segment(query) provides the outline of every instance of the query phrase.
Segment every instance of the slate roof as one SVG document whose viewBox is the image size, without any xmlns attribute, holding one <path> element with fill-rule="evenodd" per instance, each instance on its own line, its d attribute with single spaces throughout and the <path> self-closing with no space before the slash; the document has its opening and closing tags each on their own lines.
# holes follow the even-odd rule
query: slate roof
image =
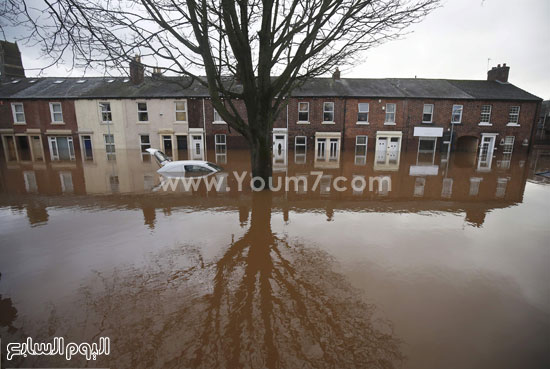
<svg viewBox="0 0 550 369">
<path fill-rule="evenodd" d="M 344 78 L 336 81 L 331 78 L 315 78 L 293 92 L 294 97 L 358 97 L 381 98 L 464 99 L 540 101 L 541 99 L 509 83 L 502 83 L 494 81 L 471 80 L 419 79 L 414 78 L 406 79 L 393 78 L 383 79 Z M 6 81 L 0 82 L 0 98 L 21 99 L 57 99 L 146 98 L 178 98 L 209 97 L 208 90 L 197 82 L 190 84 L 188 80 L 177 77 L 166 77 L 162 79 L 147 77 L 140 85 L 133 85 L 127 77 L 99 77 L 67 78 L 49 77 L 47 78 L 32 78 L 16 79 L 17 83 Z"/>
</svg>

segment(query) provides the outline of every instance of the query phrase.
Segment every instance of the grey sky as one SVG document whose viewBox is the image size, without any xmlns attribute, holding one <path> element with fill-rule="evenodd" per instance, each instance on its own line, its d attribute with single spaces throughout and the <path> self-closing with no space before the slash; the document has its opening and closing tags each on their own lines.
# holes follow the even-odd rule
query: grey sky
<svg viewBox="0 0 550 369">
<path fill-rule="evenodd" d="M 491 57 L 490 66 L 506 62 L 510 67 L 510 82 L 544 99 L 550 99 L 550 0 L 448 0 L 443 2 L 443 6 L 432 13 L 422 22 L 411 27 L 413 33 L 400 40 L 388 43 L 368 52 L 364 63 L 350 70 L 344 70 L 341 77 L 367 77 L 371 78 L 402 77 L 463 79 L 486 79 L 487 59 Z M 21 45 L 25 68 L 38 68 L 45 65 L 45 61 L 39 58 L 39 51 Z M 46 75 L 67 76 L 67 68 L 61 66 L 47 70 Z M 71 75 L 76 76 L 81 75 L 83 71 L 73 71 Z M 37 71 L 29 71 L 29 75 L 37 74 Z"/>
</svg>

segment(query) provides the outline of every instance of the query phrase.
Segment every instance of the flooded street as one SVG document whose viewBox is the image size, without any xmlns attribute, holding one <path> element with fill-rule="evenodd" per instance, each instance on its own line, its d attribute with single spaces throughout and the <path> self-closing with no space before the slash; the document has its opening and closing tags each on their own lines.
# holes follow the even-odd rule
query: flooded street
<svg viewBox="0 0 550 369">
<path fill-rule="evenodd" d="M 550 231 L 548 213 L 550 206 L 550 180 L 537 174 L 550 168 L 550 154 L 534 150 L 529 157 L 520 153 L 497 160 L 454 152 L 448 161 L 438 153 L 401 152 L 397 157 L 380 160 L 370 151 L 363 156 L 344 150 L 337 161 L 317 162 L 312 152 L 276 156 L 273 177 L 310 176 L 312 172 L 322 172 L 316 192 L 300 187 L 295 191 L 255 192 L 247 187 L 239 192 L 233 171 L 244 172 L 250 165 L 247 151 L 207 152 L 207 159 L 224 167 L 222 191 L 163 190 L 156 162 L 138 151 L 117 150 L 115 158 L 98 151 L 91 161 L 0 163 L 0 331 L 3 340 L 23 341 L 28 335 L 43 343 L 62 336 L 66 342 L 97 342 L 100 336 L 111 338 L 111 355 L 98 357 L 95 367 L 132 368 L 550 368 Z M 336 191 L 329 185 L 338 175 L 346 178 L 384 176 L 391 178 L 391 186 Z M 64 357 L 15 358 L 13 366 L 64 366 Z"/>
</svg>

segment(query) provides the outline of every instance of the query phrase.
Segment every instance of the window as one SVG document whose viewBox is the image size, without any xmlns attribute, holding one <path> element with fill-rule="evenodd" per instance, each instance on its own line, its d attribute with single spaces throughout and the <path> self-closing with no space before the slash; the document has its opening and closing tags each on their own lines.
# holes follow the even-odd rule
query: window
<svg viewBox="0 0 550 369">
<path fill-rule="evenodd" d="M 295 153 L 300 154 L 304 154 L 306 153 L 307 145 L 307 137 L 305 136 L 296 136 L 295 139 Z"/>
<path fill-rule="evenodd" d="M 513 151 L 514 144 L 515 140 L 515 136 L 506 136 L 504 140 L 503 149 L 503 154 L 511 154 Z"/>
<path fill-rule="evenodd" d="M 145 150 L 151 148 L 150 140 L 150 136 L 147 134 L 138 135 L 140 136 L 140 144 L 142 160 L 147 162 L 150 161 L 150 154 Z"/>
<path fill-rule="evenodd" d="M 13 118 L 15 124 L 25 124 L 25 119 L 24 108 L 23 103 L 13 103 L 11 104 L 12 108 Z"/>
<path fill-rule="evenodd" d="M 215 150 L 216 154 L 225 154 L 226 152 L 226 135 L 224 134 L 216 134 L 215 137 Z"/>
<path fill-rule="evenodd" d="M 417 165 L 433 165 L 435 160 L 435 156 L 437 139 L 436 137 L 419 137 L 419 143 L 417 157 Z"/>
<path fill-rule="evenodd" d="M 358 116 L 357 121 L 361 123 L 368 123 L 369 111 L 369 103 L 358 103 Z"/>
<path fill-rule="evenodd" d="M 355 155 L 358 156 L 366 156 L 367 152 L 367 136 L 362 135 L 360 136 L 356 136 L 356 140 Z"/>
<path fill-rule="evenodd" d="M 82 152 L 84 160 L 89 161 L 89 160 L 93 160 L 93 153 L 91 136 L 87 135 L 85 135 L 81 137 L 82 143 Z"/>
<path fill-rule="evenodd" d="M 469 195 L 472 196 L 477 196 L 479 193 L 480 184 L 483 179 L 484 178 L 476 177 L 471 177 L 470 180 L 470 184 Z"/>
<path fill-rule="evenodd" d="M 115 148 L 114 135 L 112 134 L 104 134 L 104 139 L 107 156 L 108 160 L 113 160 L 115 157 Z"/>
<path fill-rule="evenodd" d="M 318 138 L 317 141 L 317 159 L 320 160 L 325 160 L 325 155 L 326 139 L 324 138 Z"/>
<path fill-rule="evenodd" d="M 422 123 L 432 123 L 433 116 L 434 106 L 433 104 L 424 104 L 423 111 Z"/>
<path fill-rule="evenodd" d="M 214 119 L 214 123 L 225 123 L 221 116 L 219 114 L 215 108 L 213 113 Z"/>
<path fill-rule="evenodd" d="M 186 101 L 176 101 L 175 104 L 175 116 L 176 122 L 186 122 L 187 120 L 187 105 Z"/>
<path fill-rule="evenodd" d="M 395 118 L 396 108 L 396 104 L 392 103 L 389 103 L 385 105 L 387 106 L 386 107 L 385 124 L 395 124 Z"/>
<path fill-rule="evenodd" d="M 301 122 L 308 122 L 309 120 L 309 103 L 307 102 L 299 102 L 298 105 L 298 121 Z"/>
<path fill-rule="evenodd" d="M 509 124 L 519 124 L 519 117 L 520 107 L 518 106 L 511 106 L 509 112 Z"/>
<path fill-rule="evenodd" d="M 442 189 L 441 196 L 445 198 L 450 198 L 452 195 L 453 178 L 444 178 L 443 181 L 442 185 Z"/>
<path fill-rule="evenodd" d="M 148 122 L 148 116 L 147 103 L 143 102 L 139 102 L 138 104 L 137 102 L 138 117 L 138 121 L 141 122 Z"/>
<path fill-rule="evenodd" d="M 508 178 L 498 178 L 497 180 L 497 184 L 495 196 L 498 198 L 501 198 L 505 196 L 507 184 L 508 182 Z"/>
<path fill-rule="evenodd" d="M 63 121 L 62 108 L 61 103 L 50 103 L 50 110 L 52 123 L 63 123 Z"/>
<path fill-rule="evenodd" d="M 323 122 L 334 122 L 334 103 L 332 102 L 324 102 L 323 107 Z"/>
<path fill-rule="evenodd" d="M 452 114 L 451 123 L 456 124 L 461 123 L 463 109 L 463 105 L 453 105 L 452 110 Z"/>
<path fill-rule="evenodd" d="M 490 123 L 491 111 L 492 108 L 491 105 L 483 105 L 481 108 L 481 116 L 480 123 L 484 123 L 488 124 Z"/>
<path fill-rule="evenodd" d="M 332 161 L 336 161 L 338 160 L 339 152 L 339 139 L 335 138 L 331 138 L 330 140 L 330 144 L 329 159 Z"/>
<path fill-rule="evenodd" d="M 417 177 L 415 180 L 414 194 L 412 195 L 415 197 L 420 197 L 424 196 L 424 192 L 426 181 L 426 179 L 421 177 Z"/>
<path fill-rule="evenodd" d="M 103 123 L 111 123 L 112 121 L 112 114 L 111 110 L 110 103 L 106 102 L 100 102 L 99 105 L 101 113 L 101 118 Z"/>
</svg>

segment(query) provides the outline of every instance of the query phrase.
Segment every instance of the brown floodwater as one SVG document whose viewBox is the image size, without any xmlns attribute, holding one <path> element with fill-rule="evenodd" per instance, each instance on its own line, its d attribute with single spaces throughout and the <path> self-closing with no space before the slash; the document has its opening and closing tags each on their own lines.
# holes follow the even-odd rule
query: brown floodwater
<svg viewBox="0 0 550 369">
<path fill-rule="evenodd" d="M 254 192 L 246 183 L 240 192 L 233 171 L 240 173 L 250 167 L 246 151 L 208 152 L 207 159 L 224 167 L 224 172 L 213 177 L 224 180 L 222 191 L 188 190 L 178 187 L 164 191 L 157 164 L 136 151 L 117 151 L 115 160 L 107 160 L 105 153 L 95 152 L 93 161 L 26 163 L 0 162 L 0 326 L 3 367 L 216 368 L 550 368 L 550 179 L 538 174 L 550 169 L 550 152 L 536 151 L 480 160 L 471 154 L 453 153 L 448 161 L 438 153 L 428 156 L 406 151 L 388 160 L 368 151 L 366 158 L 344 151 L 336 161 L 313 161 L 313 153 L 280 155 L 274 166 L 274 177 L 308 176 L 310 188 L 316 178 L 310 172 L 322 172 L 316 191 L 302 187 L 290 191 Z M 78 355 L 69 362 L 60 356 L 17 356 L 6 362 L 6 344 L 24 341 L 28 336 L 37 342 L 51 342 L 54 337 L 64 337 L 65 342 L 98 342 L 99 337 L 110 337 L 110 353 L 88 362 Z M 388 177 L 391 184 L 362 189 L 352 189 L 348 182 L 357 177 Z M 347 179 L 348 189 L 340 192 L 330 185 L 339 175 Z"/>
</svg>

